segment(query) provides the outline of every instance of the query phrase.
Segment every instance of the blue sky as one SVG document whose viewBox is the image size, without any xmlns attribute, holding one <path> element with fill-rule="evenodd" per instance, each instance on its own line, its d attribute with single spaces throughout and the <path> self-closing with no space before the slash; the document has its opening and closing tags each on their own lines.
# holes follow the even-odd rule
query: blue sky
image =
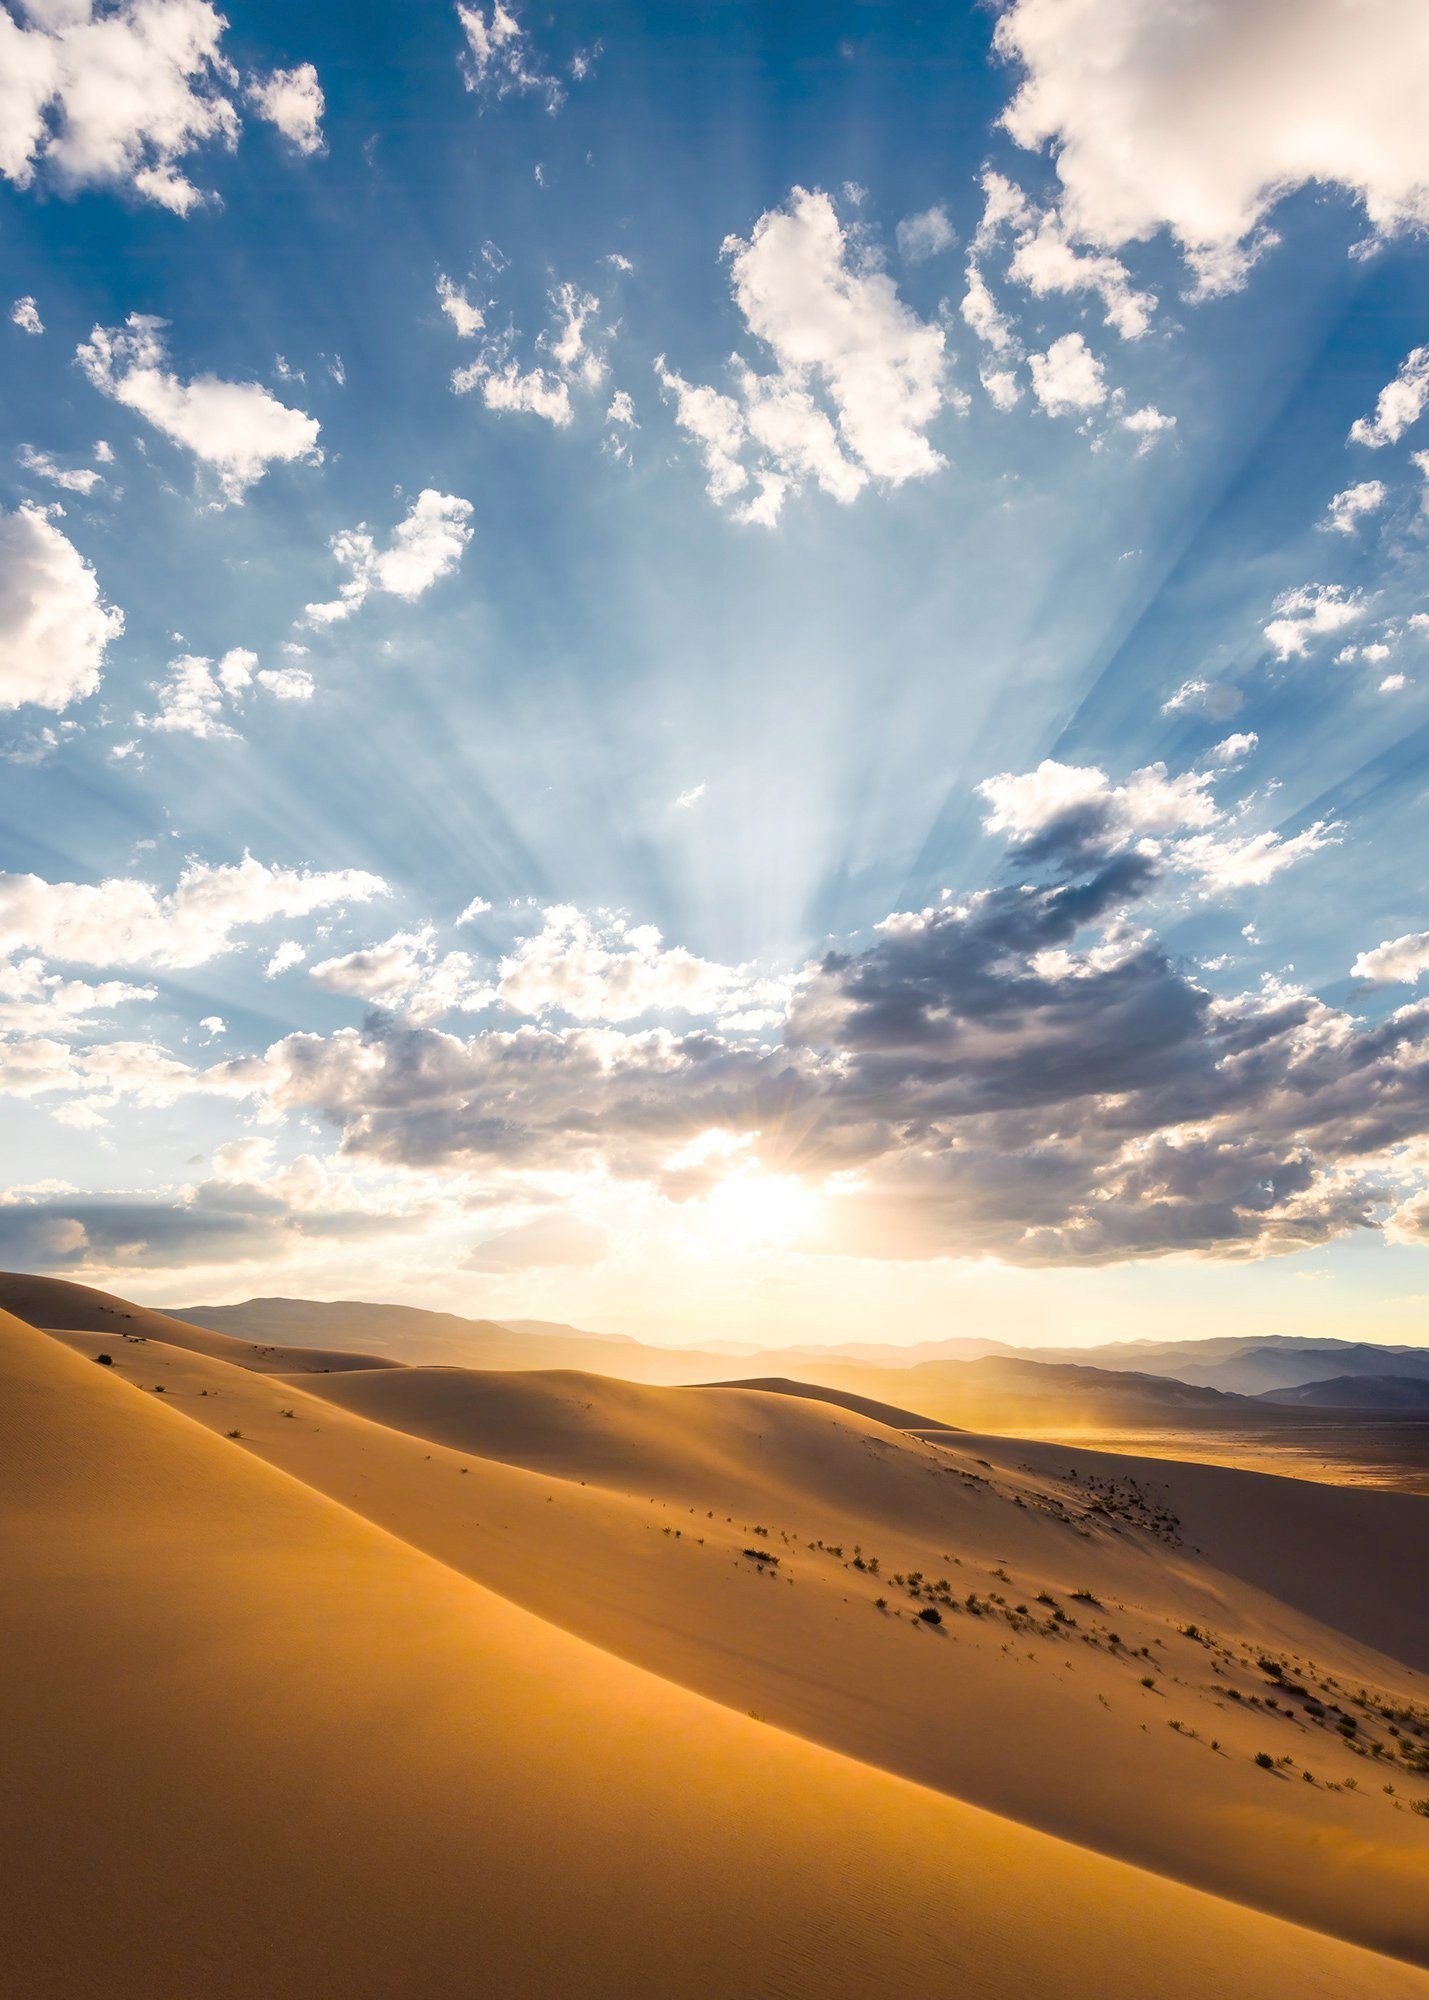
<svg viewBox="0 0 1429 2000">
<path fill-rule="evenodd" d="M 1263 1329 L 1417 1336 L 1429 1287 L 1429 940 L 1424 899 L 1429 441 L 1429 193 L 1422 163 L 1429 29 L 1404 0 L 1193 6 L 1172 26 L 1108 0 L 1091 71 L 1083 0 L 1021 0 L 929 18 L 909 8 L 210 8 L 201 0 L 16 0 L 0 27 L 0 67 L 40 80 L 1 97 L 0 1088 L 0 1256 L 174 1303 L 288 1290 L 560 1316 L 670 1339 L 1005 1331 L 1038 1340 Z"/>
</svg>

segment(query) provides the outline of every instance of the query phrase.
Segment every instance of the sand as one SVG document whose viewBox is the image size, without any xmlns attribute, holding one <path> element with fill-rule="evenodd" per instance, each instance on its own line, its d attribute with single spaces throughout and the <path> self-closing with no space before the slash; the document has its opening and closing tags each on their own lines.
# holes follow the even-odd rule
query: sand
<svg viewBox="0 0 1429 2000">
<path fill-rule="evenodd" d="M 370 1370 L 288 1379 L 153 1337 L 115 1352 L 110 1328 L 51 1336 L 0 1318 L 0 1545 L 13 1637 L 0 1664 L 12 1752 L 5 1796 L 6 1958 L 17 1993 L 66 1996 L 589 1994 L 881 1994 L 911 1980 L 934 1994 L 1429 1995 L 1429 1976 L 1382 1953 L 1429 1958 L 1421 1905 L 1429 1826 L 1377 1789 L 1388 1775 L 1326 1730 L 1207 1693 L 1208 1679 L 1269 1685 L 1173 1628 L 1193 1613 L 1238 1649 L 1264 1644 L 1396 1700 L 1423 1700 L 1413 1667 L 1120 1516 L 1077 1520 L 1066 1483 L 908 1437 L 853 1411 L 764 1392 L 639 1388 L 576 1375 L 462 1379 L 462 1370 Z M 941 1541 L 958 1588 L 1033 1603 L 1037 1576 L 1079 1624 L 1059 1638 L 949 1607 L 937 1632 L 914 1624 L 915 1601 L 889 1578 Z M 1259 1771 L 1248 1746 L 1263 1737 L 1295 1770 Z M 1156 1655 L 1154 1693 L 1129 1655 L 1145 1633 Z M 880 1555 L 880 1576 L 852 1568 L 853 1542 Z M 1124 1644 L 1085 1643 L 1114 1616 Z M 1394 1773 L 1401 1802 L 1429 1787 Z M 1101 1610 L 1070 1597 L 1091 1578 Z"/>
</svg>

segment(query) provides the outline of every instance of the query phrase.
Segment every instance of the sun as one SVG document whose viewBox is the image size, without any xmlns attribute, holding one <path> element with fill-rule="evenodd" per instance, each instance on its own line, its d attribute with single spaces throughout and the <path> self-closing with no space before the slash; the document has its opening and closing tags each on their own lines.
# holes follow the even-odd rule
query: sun
<svg viewBox="0 0 1429 2000">
<path fill-rule="evenodd" d="M 768 1172 L 755 1167 L 744 1167 L 726 1176 L 711 1192 L 704 1204 L 710 1235 L 729 1248 L 755 1249 L 788 1243 L 811 1227 L 818 1205 L 817 1195 L 796 1176 Z"/>
</svg>

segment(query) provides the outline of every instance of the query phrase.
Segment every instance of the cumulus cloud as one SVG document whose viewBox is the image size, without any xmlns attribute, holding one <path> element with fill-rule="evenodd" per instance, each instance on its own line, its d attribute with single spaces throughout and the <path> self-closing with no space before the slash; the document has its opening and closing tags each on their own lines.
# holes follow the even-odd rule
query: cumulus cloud
<svg viewBox="0 0 1429 2000">
<path fill-rule="evenodd" d="M 1072 238 L 1113 249 L 1167 229 L 1179 240 L 1200 293 L 1232 290 L 1271 241 L 1265 219 L 1281 197 L 1306 184 L 1336 185 L 1360 201 L 1377 236 L 1429 223 L 1429 184 L 1423 161 L 1424 20 L 1417 0 L 1312 0 L 1288 10 L 1277 0 L 1208 0 L 1168 10 L 1137 0 L 1014 0 L 999 17 L 995 37 L 999 54 L 1019 66 L 1023 78 L 1003 120 L 1014 141 L 1029 149 L 1050 148 L 1061 187 L 1060 213 Z"/>
<path fill-rule="evenodd" d="M 1085 863 L 1089 856 L 1124 851 L 1145 863 L 1191 875 L 1204 895 L 1265 884 L 1297 862 L 1339 840 L 1342 830 L 1337 823 L 1318 820 L 1291 837 L 1271 830 L 1240 833 L 1210 792 L 1218 774 L 1238 762 L 1257 739 L 1246 736 L 1228 739 L 1211 754 L 1211 768 L 1170 776 L 1162 763 L 1149 765 L 1118 785 L 1096 766 L 1071 766 L 1047 759 L 1032 772 L 993 776 L 977 788 L 988 808 L 985 829 L 1007 839 L 1020 859 Z"/>
<path fill-rule="evenodd" d="M 1356 483 L 1334 495 L 1328 505 L 1324 527 L 1345 534 L 1355 533 L 1361 519 L 1379 509 L 1386 501 L 1388 489 L 1380 480 L 1369 480 Z"/>
<path fill-rule="evenodd" d="M 1100 299 L 1106 324 L 1114 328 L 1124 339 L 1135 340 L 1146 334 L 1157 306 L 1155 295 L 1136 289 L 1123 262 L 1106 252 L 1077 249 L 1058 210 L 1038 208 L 1013 182 L 992 170 L 983 175 L 984 211 L 974 240 L 976 252 L 986 256 L 1006 237 L 1010 239 L 1009 280 L 1041 298 L 1090 292 Z"/>
<path fill-rule="evenodd" d="M 942 326 L 921 320 L 899 297 L 896 286 L 862 239 L 845 232 L 827 194 L 795 187 L 785 205 L 760 217 L 747 241 L 732 235 L 724 244 L 734 298 L 748 329 L 774 361 L 773 371 L 761 372 L 737 356 L 731 364 L 733 395 L 687 381 L 660 356 L 655 368 L 663 389 L 674 399 L 676 424 L 697 445 L 707 472 L 707 491 L 720 505 L 737 499 L 736 518 L 772 526 L 786 498 L 810 482 L 845 504 L 873 480 L 893 487 L 937 471 L 945 462 L 926 434 L 950 397 Z"/>
<path fill-rule="evenodd" d="M 1376 449 L 1395 443 L 1419 418 L 1429 400 L 1429 346 L 1420 346 L 1410 352 L 1392 380 L 1380 391 L 1373 415 L 1356 419 L 1349 433 L 1350 441 Z"/>
<path fill-rule="evenodd" d="M 57 711 L 93 692 L 99 685 L 108 645 L 123 631 L 123 612 L 105 603 L 94 570 L 58 527 L 52 513 L 24 504 L 13 514 L 0 513 L 0 710 L 31 704 Z"/>
<path fill-rule="evenodd" d="M 207 373 L 185 382 L 166 365 L 165 322 L 152 316 L 132 313 L 122 329 L 95 327 L 88 341 L 77 348 L 77 358 L 90 381 L 102 393 L 135 412 L 214 472 L 224 500 L 237 503 L 274 463 L 320 461 L 318 420 L 279 401 L 258 383 L 235 383 Z"/>
<path fill-rule="evenodd" d="M 116 878 L 95 884 L 47 881 L 32 874 L 0 874 L 0 954 L 33 951 L 49 959 L 95 966 L 149 965 L 181 969 L 201 965 L 236 948 L 235 931 L 372 898 L 387 891 L 381 878 L 358 870 L 328 871 L 270 866 L 246 854 L 238 864 L 192 863 L 184 870 L 174 890 L 166 894 L 135 878 Z"/>
<path fill-rule="evenodd" d="M 1358 955 L 1351 969 L 1352 977 L 1365 979 L 1377 984 L 1401 982 L 1416 983 L 1422 974 L 1429 969 L 1429 931 L 1402 935 Z"/>
<path fill-rule="evenodd" d="M 1274 617 L 1264 626 L 1264 638 L 1278 659 L 1304 658 L 1317 640 L 1344 629 L 1366 617 L 1370 608 L 1363 592 L 1338 585 L 1313 584 L 1284 592 L 1273 602 Z"/>
<path fill-rule="evenodd" d="M 480 1011 L 495 999 L 495 987 L 478 977 L 474 960 L 465 952 L 437 953 L 434 926 L 427 925 L 415 930 L 396 933 L 383 942 L 322 961 L 310 969 L 311 980 L 330 991 L 357 998 L 418 1021 L 432 1020 L 452 1011 Z"/>
<path fill-rule="evenodd" d="M 287 69 L 277 69 L 250 82 L 248 93 L 250 103 L 261 118 L 273 124 L 298 153 L 309 156 L 323 151 L 322 120 L 325 108 L 324 97 L 316 69 L 310 62 Z"/>
<path fill-rule="evenodd" d="M 25 333 L 34 336 L 43 335 L 44 327 L 36 301 L 32 295 L 26 295 L 17 299 L 12 306 L 10 314 L 11 322 Z"/>
<path fill-rule="evenodd" d="M 1105 403 L 1108 395 L 1102 364 L 1087 346 L 1084 336 L 1073 331 L 1054 340 L 1045 353 L 1030 355 L 1029 360 L 1033 392 L 1037 400 L 1051 416 L 1089 411 Z"/>
<path fill-rule="evenodd" d="M 534 94 L 543 101 L 548 112 L 554 115 L 564 102 L 566 92 L 532 42 L 515 9 L 494 0 L 490 8 L 460 4 L 456 8 L 466 43 L 460 61 L 465 87 L 486 103 L 514 94 Z M 571 71 L 578 81 L 590 72 L 591 55 L 582 52 Z"/>
<path fill-rule="evenodd" d="M 217 660 L 186 654 L 171 661 L 166 679 L 151 685 L 159 700 L 153 713 L 135 715 L 136 725 L 163 733 L 188 735 L 198 739 L 235 738 L 239 733 L 231 724 L 247 696 L 256 688 L 284 701 L 309 700 L 317 689 L 312 675 L 299 668 L 262 669 L 254 652 L 234 647 Z"/>
<path fill-rule="evenodd" d="M 518 337 L 511 328 L 499 333 L 486 331 L 486 313 L 471 302 L 465 291 L 443 276 L 438 280 L 438 294 L 443 310 L 460 337 L 480 340 L 475 358 L 453 372 L 450 383 L 455 394 L 478 392 L 487 408 L 497 412 L 534 414 L 562 429 L 575 417 L 571 391 L 595 391 L 604 380 L 608 369 L 594 320 L 600 309 L 599 299 L 568 281 L 556 285 L 549 294 L 551 325 L 537 338 L 536 347 L 543 358 L 526 367 L 512 351 Z"/>
<path fill-rule="evenodd" d="M 64 189 L 113 186 L 184 216 L 209 198 L 187 176 L 184 163 L 205 145 L 231 151 L 238 139 L 240 78 L 221 48 L 226 20 L 207 0 L 26 0 L 27 25 L 0 8 L 0 173 L 25 188 L 43 174 Z M 314 151 L 322 97 L 315 71 L 308 65 L 250 81 L 246 92 L 262 117 L 273 118 L 302 151 Z"/>
<path fill-rule="evenodd" d="M 895 233 L 899 252 L 908 263 L 921 263 L 941 254 L 953 246 L 957 239 L 944 205 L 936 204 L 922 212 L 905 218 L 897 224 Z"/>
<path fill-rule="evenodd" d="M 386 547 L 380 550 L 365 523 L 334 536 L 330 545 L 334 557 L 349 574 L 336 599 L 306 605 L 303 616 L 308 625 L 325 626 L 348 618 L 375 592 L 396 596 L 406 603 L 414 602 L 439 580 L 455 572 L 473 532 L 468 522 L 473 506 L 466 499 L 423 488 L 395 528 Z"/>
</svg>

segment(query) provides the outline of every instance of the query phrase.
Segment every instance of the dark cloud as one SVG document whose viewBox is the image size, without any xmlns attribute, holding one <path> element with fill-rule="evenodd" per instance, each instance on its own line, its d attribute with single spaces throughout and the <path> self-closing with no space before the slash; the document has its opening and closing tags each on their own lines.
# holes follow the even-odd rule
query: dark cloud
<svg viewBox="0 0 1429 2000">
<path fill-rule="evenodd" d="M 1108 1261 L 1184 1252 L 1248 1256 L 1308 1245 L 1377 1221 L 1388 1198 L 1372 1156 L 1429 1131 L 1429 1002 L 1370 1027 L 1302 992 L 1272 986 L 1228 999 L 1213 995 L 1139 923 L 1155 864 L 1133 846 L 1116 852 L 1114 828 L 1083 816 L 1062 831 L 1041 881 L 1013 882 L 957 903 L 889 919 L 864 951 L 831 953 L 800 981 L 781 1045 L 767 1046 L 702 1030 L 682 1035 L 527 1027 L 463 1037 L 381 1018 L 331 1037 L 290 1036 L 260 1066 L 275 1101 L 327 1117 L 350 1158 L 418 1168 L 577 1169 L 598 1164 L 616 1177 L 648 1179 L 675 1200 L 701 1195 L 720 1166 L 678 1164 L 682 1146 L 711 1127 L 748 1137 L 764 1165 L 834 1180 L 816 1247 L 902 1257 L 989 1253 L 1020 1262 Z"/>
</svg>

